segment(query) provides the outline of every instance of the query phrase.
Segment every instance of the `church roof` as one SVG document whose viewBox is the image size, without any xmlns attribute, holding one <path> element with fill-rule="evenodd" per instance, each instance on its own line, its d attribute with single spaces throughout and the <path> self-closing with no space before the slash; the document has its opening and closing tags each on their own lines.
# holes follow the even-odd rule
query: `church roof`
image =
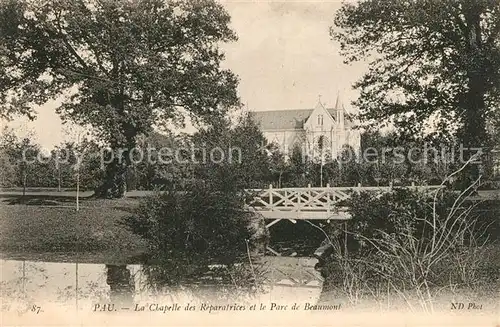
<svg viewBox="0 0 500 327">
<path fill-rule="evenodd" d="M 314 109 L 295 109 L 291 110 L 282 110 L 260 111 L 256 111 L 250 112 L 250 114 L 260 126 L 264 130 L 289 130 L 294 129 L 301 130 Z M 349 119 L 349 115 L 342 104 L 337 100 L 335 108 L 325 108 L 331 115 L 334 120 L 336 119 L 336 110 L 343 110 L 345 114 L 345 123 L 347 128 L 353 125 L 351 120 Z"/>
<path fill-rule="evenodd" d="M 314 109 L 300 109 L 298 110 L 282 110 L 264 111 L 252 112 L 250 113 L 255 120 L 258 125 L 264 130 L 271 130 L 294 129 L 302 129 L 305 122 L 310 115 Z"/>
</svg>

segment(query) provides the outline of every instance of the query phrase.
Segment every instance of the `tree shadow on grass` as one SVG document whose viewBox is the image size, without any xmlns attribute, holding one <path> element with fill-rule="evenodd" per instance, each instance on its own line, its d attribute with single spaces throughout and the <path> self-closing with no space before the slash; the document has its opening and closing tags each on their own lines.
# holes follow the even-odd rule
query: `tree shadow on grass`
<svg viewBox="0 0 500 327">
<path fill-rule="evenodd" d="M 10 205 L 17 205 L 21 204 L 28 205 L 51 205 L 55 206 L 60 205 L 65 205 L 76 202 L 76 198 L 71 196 L 64 196 L 42 195 L 37 195 L 31 194 L 23 196 L 21 195 L 4 195 L 0 196 L 0 203 Z M 86 197 L 81 197 L 80 200 L 82 202 L 91 198 L 90 196 Z"/>
</svg>

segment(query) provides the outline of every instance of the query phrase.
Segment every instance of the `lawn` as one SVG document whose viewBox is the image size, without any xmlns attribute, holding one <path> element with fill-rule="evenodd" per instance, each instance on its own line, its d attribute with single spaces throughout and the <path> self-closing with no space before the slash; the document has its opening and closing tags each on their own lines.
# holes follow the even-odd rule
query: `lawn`
<svg viewBox="0 0 500 327">
<path fill-rule="evenodd" d="M 77 213 L 74 201 L 61 201 L 44 199 L 42 203 L 47 202 L 51 205 L 37 205 L 7 204 L 19 202 L 11 197 L 2 197 L 0 201 L 0 252 L 4 258 L 39 258 L 50 261 L 55 260 L 60 262 L 62 258 L 72 262 L 77 257 L 86 261 L 99 261 L 103 260 L 117 262 L 129 261 L 134 257 L 144 252 L 146 245 L 144 241 L 130 232 L 119 223 L 122 218 L 130 214 L 131 209 L 137 204 L 139 200 L 127 198 L 116 200 L 101 200 L 85 198 L 81 200 L 80 209 Z M 40 199 L 32 198 L 28 202 L 40 202 Z"/>
</svg>

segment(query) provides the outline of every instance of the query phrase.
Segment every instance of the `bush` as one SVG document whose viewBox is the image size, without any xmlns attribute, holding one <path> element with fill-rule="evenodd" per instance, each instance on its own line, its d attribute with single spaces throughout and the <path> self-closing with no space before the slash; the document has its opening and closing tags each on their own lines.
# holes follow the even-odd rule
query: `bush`
<svg viewBox="0 0 500 327">
<path fill-rule="evenodd" d="M 205 184 L 194 187 L 182 192 L 169 191 L 149 197 L 143 200 L 133 214 L 125 219 L 125 223 L 132 232 L 139 235 L 148 241 L 150 245 L 150 252 L 153 256 L 166 258 L 183 256 L 203 261 L 217 261 L 223 263 L 228 263 L 233 261 L 237 258 L 248 254 L 247 241 L 252 238 L 255 224 L 251 224 L 255 218 L 254 214 L 244 209 L 244 196 L 234 190 L 216 191 Z"/>
<path fill-rule="evenodd" d="M 407 231 L 411 232 L 416 237 L 421 239 L 430 237 L 431 230 L 428 228 L 427 221 L 432 219 L 435 209 L 436 217 L 443 217 L 447 215 L 456 197 L 452 192 L 446 191 L 440 194 L 435 207 L 433 203 L 433 198 L 426 193 L 406 188 L 396 188 L 391 192 L 380 194 L 372 192 L 363 192 L 359 194 L 353 194 L 349 200 L 347 206 L 352 217 L 348 224 L 348 228 L 349 234 L 347 238 L 348 249 L 352 251 L 373 249 L 373 246 L 366 239 L 378 238 L 385 234 L 392 236 L 401 235 L 402 232 Z M 461 207 L 456 210 L 463 210 Z"/>
</svg>

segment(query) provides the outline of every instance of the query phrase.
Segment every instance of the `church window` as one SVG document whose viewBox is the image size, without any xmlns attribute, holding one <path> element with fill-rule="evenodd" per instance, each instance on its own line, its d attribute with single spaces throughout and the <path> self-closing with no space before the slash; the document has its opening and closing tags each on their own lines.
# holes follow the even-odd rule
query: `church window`
<svg viewBox="0 0 500 327">
<path fill-rule="evenodd" d="M 322 134 L 318 139 L 318 146 L 320 150 L 322 150 L 324 146 L 324 137 Z"/>
<path fill-rule="evenodd" d="M 318 125 L 323 125 L 323 115 L 318 115 Z"/>
</svg>

